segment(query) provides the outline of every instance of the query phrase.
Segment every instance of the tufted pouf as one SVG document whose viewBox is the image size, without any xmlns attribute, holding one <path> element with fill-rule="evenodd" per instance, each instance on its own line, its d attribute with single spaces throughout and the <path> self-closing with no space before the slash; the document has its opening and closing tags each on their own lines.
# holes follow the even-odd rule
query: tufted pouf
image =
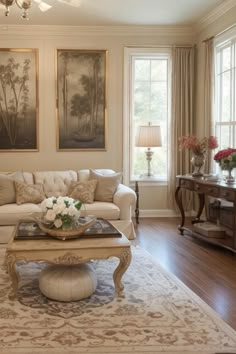
<svg viewBox="0 0 236 354">
<path fill-rule="evenodd" d="M 95 291 L 97 284 L 97 280 L 95 272 L 90 265 L 86 264 L 79 265 L 51 265 L 44 269 L 41 273 L 39 279 L 39 287 L 42 293 L 48 298 L 60 301 L 74 301 L 82 299 L 88 297 Z"/>
</svg>

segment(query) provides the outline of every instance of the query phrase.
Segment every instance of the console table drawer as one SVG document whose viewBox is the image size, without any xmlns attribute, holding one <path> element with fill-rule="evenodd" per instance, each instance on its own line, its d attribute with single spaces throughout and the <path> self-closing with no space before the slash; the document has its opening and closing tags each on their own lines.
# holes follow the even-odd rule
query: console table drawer
<svg viewBox="0 0 236 354">
<path fill-rule="evenodd" d="M 226 200 L 234 202 L 235 200 L 235 195 L 236 195 L 234 191 L 225 189 L 220 189 L 220 198 L 226 199 Z"/>
<path fill-rule="evenodd" d="M 181 179 L 180 184 L 181 187 L 183 188 L 192 190 L 193 188 L 193 182 L 188 180 Z"/>
<path fill-rule="evenodd" d="M 195 183 L 194 187 L 194 191 L 198 192 L 199 193 L 203 193 L 209 196 L 215 197 L 219 197 L 219 189 L 217 187 L 213 186 L 211 186 L 207 185 L 207 186 L 200 183 Z"/>
<path fill-rule="evenodd" d="M 197 193 L 201 193 L 205 192 L 205 189 L 203 185 L 199 183 L 195 183 L 194 186 L 194 191 L 199 192 Z"/>
<path fill-rule="evenodd" d="M 205 192 L 208 196 L 217 197 L 219 197 L 219 189 L 217 187 L 211 186 L 205 186 L 204 188 Z"/>
</svg>

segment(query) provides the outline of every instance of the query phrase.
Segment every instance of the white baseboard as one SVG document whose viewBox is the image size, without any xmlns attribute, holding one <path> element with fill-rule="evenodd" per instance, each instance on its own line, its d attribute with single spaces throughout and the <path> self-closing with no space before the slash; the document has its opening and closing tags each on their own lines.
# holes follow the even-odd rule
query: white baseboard
<svg viewBox="0 0 236 354">
<path fill-rule="evenodd" d="M 144 209 L 146 210 L 139 210 L 139 217 L 144 217 L 142 218 L 151 217 L 180 217 L 180 213 L 178 213 L 174 210 L 168 209 L 162 209 L 148 210 Z M 185 216 L 192 216 L 196 215 L 196 212 L 192 211 L 188 211 L 190 212 L 185 212 Z M 135 217 L 135 214 L 133 214 L 133 217 Z"/>
</svg>

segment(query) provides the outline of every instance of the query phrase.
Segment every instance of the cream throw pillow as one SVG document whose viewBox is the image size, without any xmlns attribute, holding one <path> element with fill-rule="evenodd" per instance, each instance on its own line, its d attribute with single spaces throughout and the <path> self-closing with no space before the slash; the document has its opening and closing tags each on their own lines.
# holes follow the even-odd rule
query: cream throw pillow
<svg viewBox="0 0 236 354">
<path fill-rule="evenodd" d="M 0 205 L 15 203 L 16 201 L 16 197 L 14 181 L 17 180 L 22 181 L 23 183 L 24 179 L 23 176 L 21 172 L 17 172 L 13 173 L 5 174 L 0 174 Z"/>
<path fill-rule="evenodd" d="M 97 184 L 97 180 L 90 180 L 86 182 L 72 182 L 69 191 L 69 197 L 80 200 L 81 202 L 89 204 L 93 203 L 94 199 L 94 195 Z"/>
<path fill-rule="evenodd" d="M 90 169 L 90 173 L 89 180 L 97 180 L 97 186 L 95 192 L 95 198 L 93 198 L 97 201 L 112 202 L 113 200 L 113 196 L 116 191 L 118 186 L 121 181 L 121 173 L 115 173 L 107 175 L 104 175 L 94 170 Z"/>
<path fill-rule="evenodd" d="M 43 186 L 42 184 L 29 184 L 21 182 L 15 181 L 16 197 L 16 203 L 19 205 L 25 203 L 32 203 L 37 204 L 41 202 L 46 198 Z"/>
</svg>

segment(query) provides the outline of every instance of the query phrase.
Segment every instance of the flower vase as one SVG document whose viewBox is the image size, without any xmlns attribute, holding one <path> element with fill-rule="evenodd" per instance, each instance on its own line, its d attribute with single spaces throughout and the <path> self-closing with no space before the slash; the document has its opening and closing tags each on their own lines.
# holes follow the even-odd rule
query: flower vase
<svg viewBox="0 0 236 354">
<path fill-rule="evenodd" d="M 235 183 L 235 179 L 232 175 L 232 169 L 230 168 L 226 170 L 224 170 L 228 173 L 225 175 L 224 173 L 224 179 L 226 184 L 231 184 Z"/>
<path fill-rule="evenodd" d="M 204 173 L 203 172 L 205 161 L 205 155 L 203 154 L 195 154 L 192 156 L 191 163 L 193 165 L 193 169 L 192 176 L 195 177 L 199 177 L 203 176 Z"/>
<path fill-rule="evenodd" d="M 69 231 L 73 230 L 73 224 L 71 223 L 64 223 L 62 226 L 62 230 L 65 231 Z"/>
</svg>

